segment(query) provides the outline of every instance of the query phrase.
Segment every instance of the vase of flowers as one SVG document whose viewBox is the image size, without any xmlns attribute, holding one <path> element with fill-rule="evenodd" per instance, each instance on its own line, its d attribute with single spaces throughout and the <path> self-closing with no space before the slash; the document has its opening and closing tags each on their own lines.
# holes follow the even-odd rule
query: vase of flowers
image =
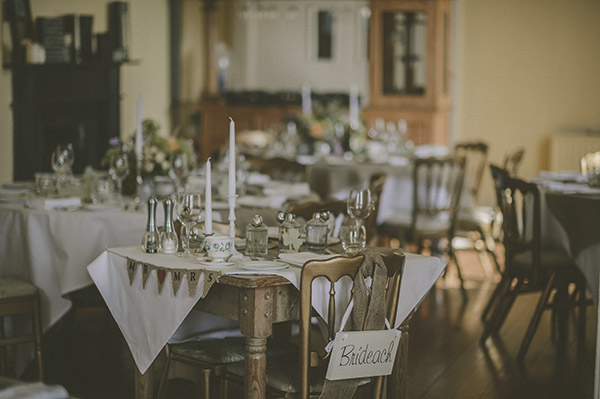
<svg viewBox="0 0 600 399">
<path fill-rule="evenodd" d="M 143 178 L 146 191 L 149 189 L 153 191 L 155 184 L 154 180 L 158 177 L 162 186 L 164 186 L 164 181 L 169 175 L 172 160 L 176 155 L 184 154 L 189 163 L 189 167 L 193 168 L 194 158 L 193 145 L 187 140 L 172 136 L 164 136 L 160 134 L 160 125 L 155 121 L 151 119 L 145 119 L 142 123 L 142 133 L 143 141 L 141 167 L 139 175 Z M 135 135 L 133 135 L 124 142 L 117 138 L 111 140 L 111 147 L 105 154 L 102 160 L 102 165 L 106 166 L 110 165 L 111 159 L 119 154 L 124 152 L 128 154 L 130 168 L 131 168 L 129 175 L 123 185 L 123 191 L 127 194 L 134 194 L 136 191 L 137 162 L 135 154 Z"/>
</svg>

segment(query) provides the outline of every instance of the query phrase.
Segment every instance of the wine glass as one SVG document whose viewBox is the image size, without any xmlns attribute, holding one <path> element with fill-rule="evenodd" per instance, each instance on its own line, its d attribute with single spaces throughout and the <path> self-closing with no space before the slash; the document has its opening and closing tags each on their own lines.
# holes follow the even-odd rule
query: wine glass
<svg viewBox="0 0 600 399">
<path fill-rule="evenodd" d="M 122 188 L 124 179 L 128 176 L 130 172 L 128 154 L 124 152 L 120 153 L 112 157 L 110 162 L 109 173 L 112 179 L 116 181 L 117 184 L 118 202 L 122 204 Z"/>
<path fill-rule="evenodd" d="M 182 244 L 184 251 L 182 254 L 177 255 L 183 257 L 188 257 L 190 252 L 189 249 L 190 231 L 194 224 L 200 221 L 200 216 L 202 211 L 201 202 L 201 194 L 196 192 L 192 193 L 184 192 L 179 194 L 177 198 L 176 209 L 177 216 L 182 225 L 180 233 Z"/>
<path fill-rule="evenodd" d="M 353 189 L 351 190 L 347 200 L 347 211 L 349 216 L 354 220 L 357 227 L 361 225 L 362 221 L 368 217 L 374 209 L 374 203 L 372 200 L 370 189 Z"/>
<path fill-rule="evenodd" d="M 184 153 L 180 153 L 173 156 L 171 162 L 171 167 L 170 171 L 171 178 L 175 180 L 176 188 L 176 192 L 179 193 L 185 191 L 185 186 L 189 173 L 189 161 L 187 155 Z"/>
<path fill-rule="evenodd" d="M 51 159 L 51 165 L 54 172 L 57 178 L 57 186 L 60 186 L 64 181 L 72 166 L 74 162 L 74 156 L 73 147 L 71 143 L 65 144 L 59 144 L 56 148 L 52 154 Z"/>
</svg>

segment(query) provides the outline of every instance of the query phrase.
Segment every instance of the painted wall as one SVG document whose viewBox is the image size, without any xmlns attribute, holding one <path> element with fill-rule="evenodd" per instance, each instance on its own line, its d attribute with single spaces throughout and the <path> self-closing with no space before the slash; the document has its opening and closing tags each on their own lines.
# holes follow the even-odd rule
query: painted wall
<svg viewBox="0 0 600 399">
<path fill-rule="evenodd" d="M 526 151 L 520 174 L 529 177 L 535 176 L 540 169 L 548 168 L 547 149 L 548 137 L 562 130 L 600 127 L 600 1 L 593 0 L 458 0 L 460 12 L 458 16 L 458 41 L 457 100 L 454 105 L 456 113 L 457 140 L 471 140 L 482 139 L 488 142 L 491 148 L 490 161 L 500 163 L 505 152 L 523 145 Z M 490 185 L 481 191 L 492 192 L 490 178 L 483 184 Z"/>
<path fill-rule="evenodd" d="M 163 133 L 167 134 L 170 128 L 169 113 L 169 104 L 168 13 L 168 2 L 164 0 L 130 0 L 130 19 L 131 47 L 130 58 L 140 62 L 122 66 L 121 71 L 121 134 L 126 137 L 130 136 L 135 129 L 137 100 L 139 95 L 144 95 L 144 115 L 157 120 L 163 128 Z M 13 138 L 12 116 L 10 105 L 12 100 L 11 75 L 10 70 L 1 70 L 0 75 L 0 182 L 12 181 L 13 159 L 12 152 Z M 85 1 L 71 0 L 30 0 L 33 17 L 42 16 L 56 16 L 75 12 L 94 15 L 93 29 L 95 33 L 107 31 L 106 19 L 108 0 L 89 0 Z M 9 39 L 3 37 L 3 41 Z"/>
</svg>

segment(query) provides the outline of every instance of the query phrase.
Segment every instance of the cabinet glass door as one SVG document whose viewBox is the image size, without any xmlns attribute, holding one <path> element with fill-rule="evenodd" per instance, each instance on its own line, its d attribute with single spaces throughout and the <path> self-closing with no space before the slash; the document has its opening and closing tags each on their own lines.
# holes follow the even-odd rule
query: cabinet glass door
<svg viewBox="0 0 600 399">
<path fill-rule="evenodd" d="M 406 11 L 400 12 L 385 11 L 383 15 L 382 27 L 383 31 L 383 66 L 382 85 L 384 95 L 424 95 L 426 91 L 427 73 L 427 15 L 423 12 Z"/>
</svg>

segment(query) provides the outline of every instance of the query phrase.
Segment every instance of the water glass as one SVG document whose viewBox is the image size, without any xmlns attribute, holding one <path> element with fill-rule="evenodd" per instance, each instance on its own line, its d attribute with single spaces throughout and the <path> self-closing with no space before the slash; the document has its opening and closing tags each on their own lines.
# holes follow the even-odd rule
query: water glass
<svg viewBox="0 0 600 399">
<path fill-rule="evenodd" d="M 37 196 L 43 197 L 47 197 L 56 194 L 57 190 L 57 184 L 55 175 L 51 173 L 35 173 L 35 192 Z"/>
<path fill-rule="evenodd" d="M 343 226 L 340 231 L 340 238 L 342 246 L 346 254 L 355 254 L 361 251 L 365 247 L 366 243 L 366 231 L 365 227 L 361 225 L 351 224 L 352 225 Z"/>
</svg>

